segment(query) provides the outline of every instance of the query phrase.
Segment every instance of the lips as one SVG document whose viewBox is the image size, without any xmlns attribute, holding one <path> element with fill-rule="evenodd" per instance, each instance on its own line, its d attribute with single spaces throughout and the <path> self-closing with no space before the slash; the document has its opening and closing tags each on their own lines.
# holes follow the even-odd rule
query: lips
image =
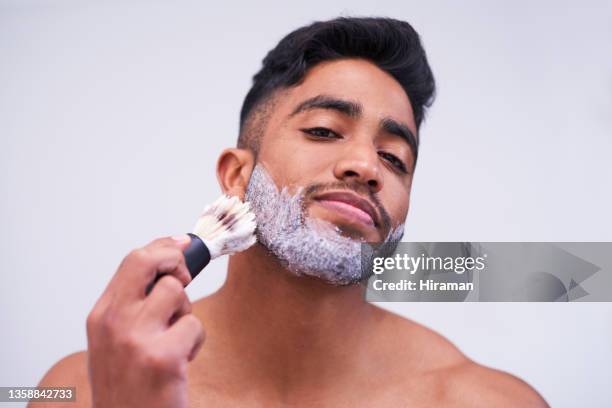
<svg viewBox="0 0 612 408">
<path fill-rule="evenodd" d="M 369 226 L 376 227 L 379 225 L 378 219 L 378 215 L 373 205 L 367 200 L 353 193 L 347 192 L 329 192 L 316 196 L 315 199 L 321 205 L 331 209 L 337 211 L 350 218 L 353 218 Z"/>
</svg>

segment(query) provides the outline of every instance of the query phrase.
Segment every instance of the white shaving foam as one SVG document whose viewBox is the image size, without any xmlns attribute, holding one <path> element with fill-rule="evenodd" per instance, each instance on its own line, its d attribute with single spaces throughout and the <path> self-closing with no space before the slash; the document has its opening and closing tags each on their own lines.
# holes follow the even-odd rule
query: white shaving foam
<svg viewBox="0 0 612 408">
<path fill-rule="evenodd" d="M 303 186 L 291 195 L 286 186 L 280 191 L 262 164 L 256 164 L 247 187 L 246 196 L 256 217 L 257 227 L 257 239 L 262 244 L 283 263 L 287 270 L 299 276 L 304 275 L 315 277 L 333 285 L 346 285 L 359 282 L 364 278 L 361 267 L 361 246 L 362 242 L 342 235 L 339 228 L 333 224 L 323 220 L 306 216 L 303 204 Z M 389 232 L 384 242 L 395 243 L 400 241 L 404 230 L 404 224 L 402 223 Z"/>
</svg>

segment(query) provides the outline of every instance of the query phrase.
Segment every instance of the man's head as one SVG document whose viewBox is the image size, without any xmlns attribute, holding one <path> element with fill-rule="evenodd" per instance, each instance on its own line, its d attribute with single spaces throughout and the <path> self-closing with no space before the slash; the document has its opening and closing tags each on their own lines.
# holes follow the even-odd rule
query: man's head
<svg viewBox="0 0 612 408">
<path fill-rule="evenodd" d="M 283 90 L 301 84 L 310 69 L 322 62 L 353 58 L 370 61 L 395 79 L 404 90 L 410 100 L 415 126 L 419 128 L 424 118 L 426 108 L 432 104 L 435 92 L 435 81 L 419 38 L 415 30 L 406 22 L 388 18 L 352 18 L 342 17 L 329 21 L 317 22 L 300 28 L 287 35 L 264 57 L 262 69 L 253 77 L 253 84 L 243 103 L 240 115 L 240 131 L 238 147 L 249 147 L 256 151 L 263 135 L 267 120 L 274 108 L 275 96 Z"/>
<path fill-rule="evenodd" d="M 405 219 L 409 206 L 410 192 L 418 148 L 418 131 L 426 109 L 433 101 L 435 87 L 434 80 L 418 36 L 408 23 L 386 18 L 339 18 L 325 22 L 317 22 L 290 33 L 266 56 L 242 107 L 238 148 L 226 150 L 219 159 L 218 174 L 224 191 L 244 197 L 255 164 L 266 171 L 277 188 L 299 195 L 304 217 L 330 223 L 338 228 L 343 237 L 358 241 L 381 241 L 389 238 L 392 233 Z"/>
</svg>

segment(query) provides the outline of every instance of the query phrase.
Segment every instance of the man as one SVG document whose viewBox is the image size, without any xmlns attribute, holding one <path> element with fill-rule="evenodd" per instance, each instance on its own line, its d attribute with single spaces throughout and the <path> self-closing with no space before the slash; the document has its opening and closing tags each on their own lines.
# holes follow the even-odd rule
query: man
<svg viewBox="0 0 612 408">
<path fill-rule="evenodd" d="M 408 210 L 419 141 L 419 127 L 434 96 L 434 80 L 417 33 L 406 22 L 381 18 L 340 18 L 300 28 L 287 36 L 266 57 L 243 104 L 238 147 L 222 151 L 217 164 L 217 176 L 223 192 L 250 200 L 258 219 L 258 244 L 230 258 L 227 280 L 217 293 L 191 304 L 182 289 L 190 280 L 181 251 L 188 241 L 184 236 L 160 239 L 128 254 L 88 317 L 88 351 L 70 355 L 55 365 L 41 381 L 41 386 L 77 386 L 77 403 L 65 406 L 126 407 L 295 406 L 345 407 L 431 406 L 476 407 L 544 407 L 548 405 L 530 386 L 511 375 L 475 364 L 439 334 L 364 301 L 363 277 L 358 267 L 360 241 L 399 241 Z M 167 272 L 148 297 L 144 294 L 145 286 L 157 272 Z"/>
</svg>

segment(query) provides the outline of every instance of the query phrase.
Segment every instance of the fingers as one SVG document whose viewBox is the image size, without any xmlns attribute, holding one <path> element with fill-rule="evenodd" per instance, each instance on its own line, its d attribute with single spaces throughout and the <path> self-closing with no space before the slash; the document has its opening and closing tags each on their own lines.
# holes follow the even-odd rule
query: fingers
<svg viewBox="0 0 612 408">
<path fill-rule="evenodd" d="M 184 235 L 179 235 L 171 237 L 165 237 L 154 240 L 147 244 L 144 248 L 151 249 L 162 247 L 176 247 L 182 250 L 186 249 L 189 244 L 191 240 L 190 236 L 186 234 L 182 234 Z"/>
<path fill-rule="evenodd" d="M 191 276 L 185 263 L 185 259 L 182 251 L 189 245 L 190 239 L 186 234 L 183 239 L 163 238 L 153 241 L 144 247 L 133 251 L 125 257 L 105 291 L 111 294 L 115 302 L 122 303 L 145 298 L 145 289 L 157 274 L 164 273 L 174 276 L 185 286 L 191 281 Z"/>
<path fill-rule="evenodd" d="M 187 358 L 189 361 L 193 360 L 203 345 L 205 338 L 205 334 L 201 323 L 197 317 L 192 314 L 186 314 L 175 322 L 166 332 L 163 339 L 169 343 L 167 344 L 172 344 L 177 353 L 182 357 Z"/>
<path fill-rule="evenodd" d="M 101 402 L 95 405 L 106 406 L 131 405 L 138 406 L 176 406 L 176 401 L 184 398 L 187 381 L 187 363 L 195 357 L 204 342 L 204 333 L 201 322 L 191 312 L 192 307 L 183 287 L 191 281 L 182 251 L 190 244 L 190 237 L 182 239 L 162 238 L 132 252 L 125 258 L 102 295 L 87 318 L 87 331 L 90 381 L 97 390 L 94 394 Z M 137 404 L 131 404 L 134 390 L 144 390 L 149 399 Z M 157 274 L 166 274 L 157 281 L 149 295 L 145 296 L 145 288 Z"/>
<path fill-rule="evenodd" d="M 151 292 L 146 298 L 141 312 L 143 321 L 165 328 L 172 324 L 171 319 L 176 320 L 191 312 L 191 304 L 181 282 L 172 275 L 163 276 L 156 284 Z"/>
</svg>

